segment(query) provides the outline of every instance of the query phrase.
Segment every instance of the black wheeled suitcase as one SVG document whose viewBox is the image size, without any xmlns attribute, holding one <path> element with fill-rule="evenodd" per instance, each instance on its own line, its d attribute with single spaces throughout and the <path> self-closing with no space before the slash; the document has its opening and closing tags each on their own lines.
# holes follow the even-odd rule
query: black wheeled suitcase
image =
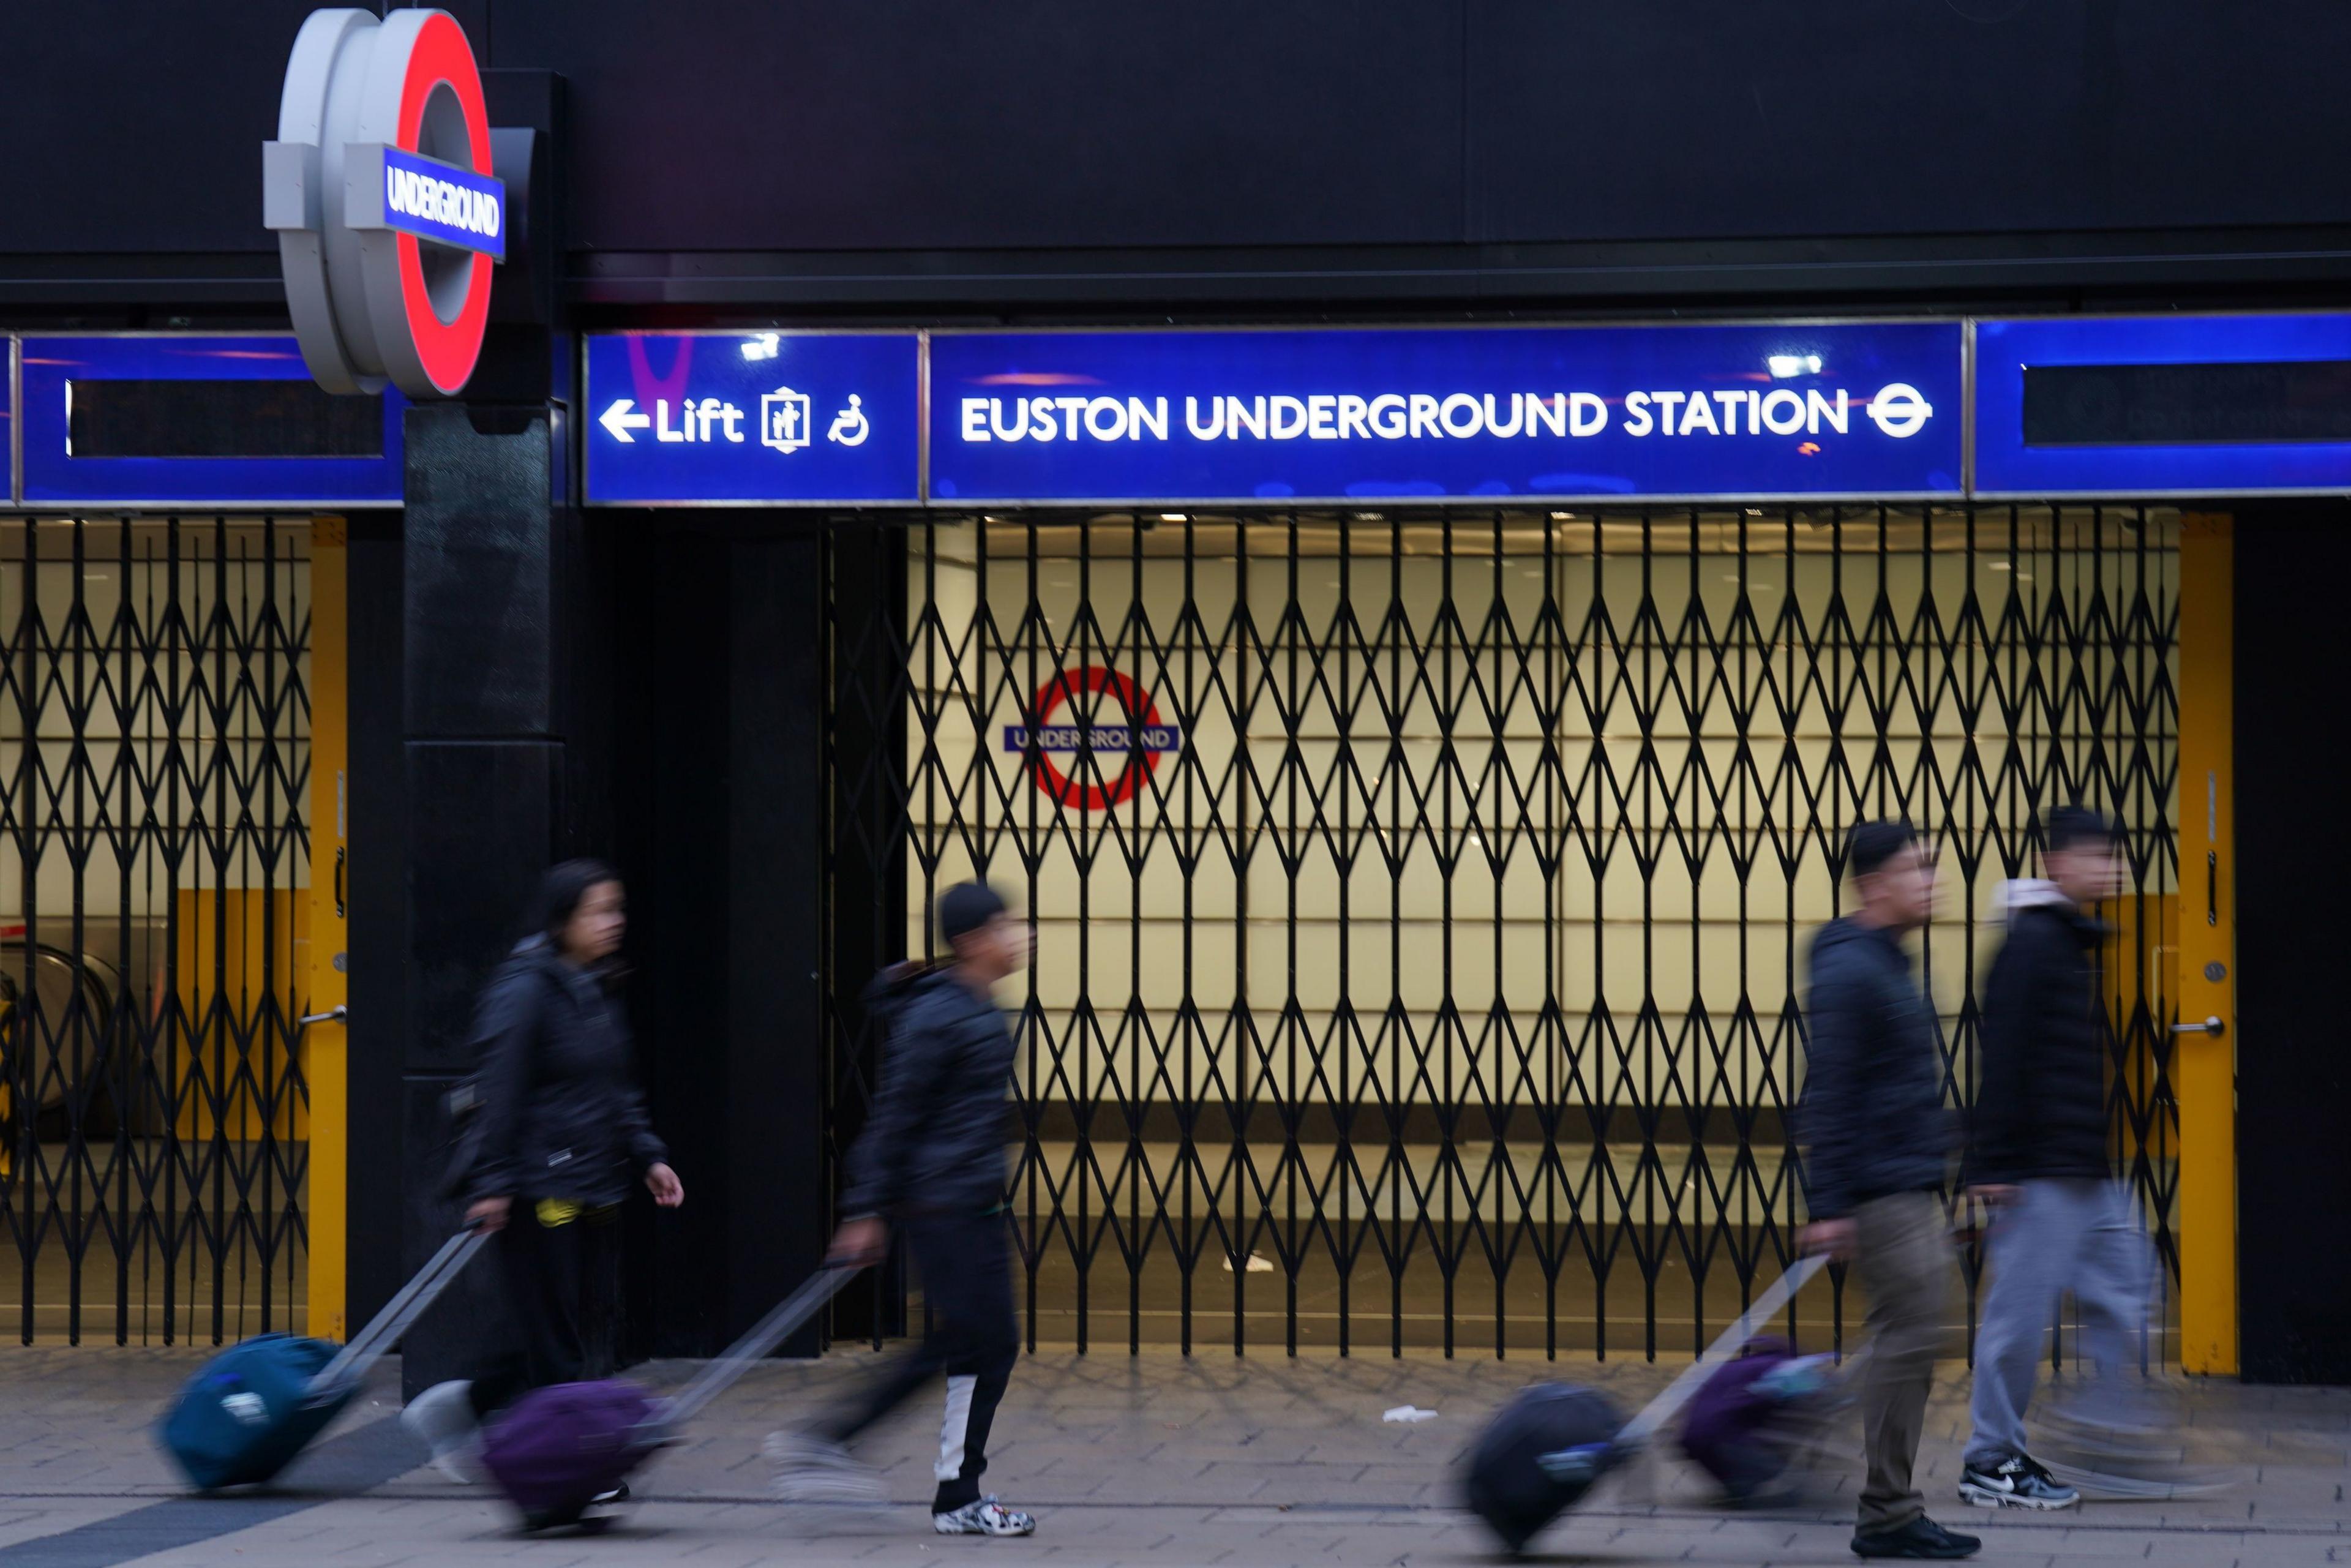
<svg viewBox="0 0 2351 1568">
<path fill-rule="evenodd" d="M 483 1244 L 484 1235 L 470 1228 L 450 1239 L 423 1268 L 347 1346 L 281 1333 L 256 1336 L 214 1356 L 190 1381 L 157 1427 L 159 1442 L 197 1488 L 206 1492 L 274 1479 L 348 1405 L 372 1364 L 392 1346 L 458 1275 Z"/>
<path fill-rule="evenodd" d="M 1597 1391 L 1569 1385 L 1541 1385 L 1524 1390 L 1503 1407 L 1467 1454 L 1460 1483 L 1463 1500 L 1512 1554 L 1521 1552 L 1535 1534 L 1584 1497 L 1603 1476 L 1636 1452 L 1694 1396 L 1724 1359 L 1738 1354 L 1822 1266 L 1823 1259 L 1802 1259 L 1759 1295 L 1749 1310 L 1687 1371 L 1628 1422 L 1621 1420 L 1613 1403 Z"/>
</svg>

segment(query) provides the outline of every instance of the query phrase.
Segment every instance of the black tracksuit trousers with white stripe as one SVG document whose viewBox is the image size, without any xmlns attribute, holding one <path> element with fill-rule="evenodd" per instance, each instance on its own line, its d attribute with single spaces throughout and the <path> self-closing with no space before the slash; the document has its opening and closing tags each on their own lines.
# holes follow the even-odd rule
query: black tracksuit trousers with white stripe
<svg viewBox="0 0 2351 1568">
<path fill-rule="evenodd" d="M 947 1406 L 935 1476 L 935 1513 L 953 1511 L 978 1499 L 989 1430 L 1019 1351 L 1005 1225 L 1001 1211 L 982 1216 L 935 1215 L 907 1218 L 901 1227 L 914 1255 L 932 1326 L 920 1345 L 886 1370 L 863 1398 L 848 1405 L 820 1429 L 835 1441 L 846 1441 L 879 1420 L 936 1375 L 947 1376 Z"/>
</svg>

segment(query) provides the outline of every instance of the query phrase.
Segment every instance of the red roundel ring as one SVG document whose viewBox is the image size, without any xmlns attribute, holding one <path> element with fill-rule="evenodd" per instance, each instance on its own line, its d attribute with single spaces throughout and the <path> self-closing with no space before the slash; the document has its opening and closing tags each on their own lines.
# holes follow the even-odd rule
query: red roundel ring
<svg viewBox="0 0 2351 1568">
<path fill-rule="evenodd" d="M 395 234 L 401 294 L 410 337 L 426 376 L 444 395 L 455 395 L 468 382 L 479 357 L 487 321 L 493 281 L 493 267 L 486 256 L 470 256 L 467 289 L 455 320 L 444 323 L 434 310 L 425 281 L 419 238 L 404 232 Z M 474 172 L 487 174 L 494 165 L 489 123 L 478 68 L 462 28 L 446 13 L 427 13 L 410 54 L 401 95 L 396 145 L 407 152 L 421 153 L 421 127 L 427 104 L 435 89 L 446 84 L 461 108 Z"/>
<path fill-rule="evenodd" d="M 1058 674 L 1039 690 L 1032 706 L 1031 726 L 1041 729 L 1057 711 L 1079 695 L 1110 694 L 1123 706 L 1131 728 L 1161 723 L 1155 701 L 1129 676 L 1100 666 L 1084 666 Z M 1040 747 L 1032 752 L 1035 779 L 1040 789 L 1060 803 L 1092 810 L 1104 810 L 1132 799 L 1157 766 L 1158 753 L 1146 749 L 1132 753 L 1118 773 L 1101 785 L 1074 780 L 1056 766 Z"/>
</svg>

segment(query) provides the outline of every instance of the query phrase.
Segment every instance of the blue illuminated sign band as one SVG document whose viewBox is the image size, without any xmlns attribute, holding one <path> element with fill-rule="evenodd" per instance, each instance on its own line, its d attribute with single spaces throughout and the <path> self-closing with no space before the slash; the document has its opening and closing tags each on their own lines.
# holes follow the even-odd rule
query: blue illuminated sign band
<svg viewBox="0 0 2351 1568">
<path fill-rule="evenodd" d="M 942 334 L 932 339 L 929 497 L 935 502 L 1356 502 L 1486 497 L 1591 501 L 1620 498 L 1942 497 L 1962 493 L 1963 329 L 1952 322 L 1626 328 Z"/>
<path fill-rule="evenodd" d="M 589 336 L 577 431 L 590 505 L 655 507 L 1376 504 L 1485 500 L 1534 502 L 2139 498 L 2351 492 L 2351 315 L 2254 316 L 1548 329 L 1003 333 L 643 332 Z M 14 426 L 15 496 L 27 507 L 399 505 L 402 493 L 400 398 L 381 400 L 381 442 L 336 420 L 345 455 L 124 455 L 121 441 L 75 444 L 76 419 L 120 434 L 125 409 L 170 400 L 126 390 L 77 410 L 74 389 L 109 382 L 307 381 L 299 347 L 286 335 L 132 334 L 15 338 L 16 405 L 0 407 L 0 432 Z M 1061 725 L 1004 737 L 1013 750 L 1153 757 L 1181 743 L 1173 727 Z M 1967 366 L 1973 382 L 1973 456 L 1961 458 Z"/>
<path fill-rule="evenodd" d="M 584 442 L 588 500 L 601 505 L 704 505 L 920 504 L 921 340 L 917 333 L 685 333 L 601 334 L 588 340 Z"/>
<path fill-rule="evenodd" d="M 392 389 L 370 402 L 372 415 L 383 422 L 377 453 L 363 456 L 77 456 L 71 444 L 72 385 L 106 381 L 287 382 L 310 385 L 310 374 L 292 335 L 152 334 L 148 335 L 25 337 L 19 342 L 19 497 L 33 507 L 204 505 L 266 507 L 399 506 L 404 490 L 401 437 L 405 401 Z"/>
<path fill-rule="evenodd" d="M 381 149 L 382 225 L 449 246 L 483 253 L 501 261 L 505 256 L 505 189 L 501 181 L 393 147 Z"/>
<path fill-rule="evenodd" d="M 1975 493 L 1991 498 L 2190 497 L 2248 494 L 2330 494 L 2351 490 L 2351 440 L 2341 439 L 2345 361 L 2351 361 L 2351 315 L 2251 315 L 2230 317 L 2082 318 L 1980 321 L 1975 324 L 1976 404 Z"/>
</svg>

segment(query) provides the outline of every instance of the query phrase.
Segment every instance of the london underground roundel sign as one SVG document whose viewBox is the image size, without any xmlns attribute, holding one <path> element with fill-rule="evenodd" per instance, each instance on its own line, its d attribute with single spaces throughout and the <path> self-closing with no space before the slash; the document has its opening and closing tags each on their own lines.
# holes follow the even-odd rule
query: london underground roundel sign
<svg viewBox="0 0 2351 1568">
<path fill-rule="evenodd" d="M 264 222 L 278 235 L 289 308 L 307 364 L 320 385 L 336 392 L 378 392 L 387 380 L 413 397 L 453 396 L 463 390 L 478 360 L 489 310 L 493 265 L 505 258 L 507 194 L 493 171 L 492 140 L 479 73 L 464 31 L 444 11 L 400 9 L 381 20 L 371 11 L 344 8 L 313 12 L 298 34 L 284 81 L 277 141 L 264 143 Z"/>
<path fill-rule="evenodd" d="M 1161 758 L 1182 747 L 1182 727 L 1162 718 L 1153 695 L 1130 676 L 1104 667 L 1085 665 L 1059 672 L 1040 689 L 1030 706 L 1032 722 L 1006 726 L 1002 737 L 1003 751 L 1026 758 L 1038 789 L 1057 802 L 1086 810 L 1104 810 L 1132 800 L 1157 768 Z M 1101 717 L 1114 704 L 1123 718 L 1104 722 Z M 1055 752 L 1071 755 L 1066 768 L 1053 759 Z"/>
</svg>

